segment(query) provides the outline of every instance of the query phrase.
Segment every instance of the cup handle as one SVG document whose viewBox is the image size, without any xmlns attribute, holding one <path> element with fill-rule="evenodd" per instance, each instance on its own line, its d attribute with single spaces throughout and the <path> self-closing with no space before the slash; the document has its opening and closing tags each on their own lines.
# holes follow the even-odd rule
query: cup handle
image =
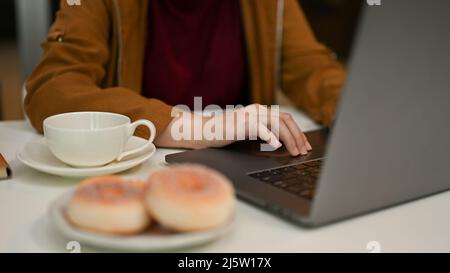
<svg viewBox="0 0 450 273">
<path fill-rule="evenodd" d="M 139 120 L 129 125 L 128 130 L 128 138 L 130 138 L 134 133 L 137 127 L 142 126 L 146 126 L 150 131 L 150 137 L 145 145 L 142 146 L 133 150 L 122 153 L 117 159 L 117 161 L 121 161 L 124 158 L 131 155 L 137 154 L 143 151 L 153 144 L 153 142 L 156 135 L 156 129 L 154 125 L 151 121 L 147 120 Z"/>
</svg>

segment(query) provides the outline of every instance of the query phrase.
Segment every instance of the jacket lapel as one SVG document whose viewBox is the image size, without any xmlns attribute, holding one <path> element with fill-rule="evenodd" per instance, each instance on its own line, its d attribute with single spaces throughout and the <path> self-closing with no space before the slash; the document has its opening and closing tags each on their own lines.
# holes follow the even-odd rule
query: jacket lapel
<svg viewBox="0 0 450 273">
<path fill-rule="evenodd" d="M 118 49 L 117 60 L 119 77 L 121 86 L 129 88 L 138 92 L 141 93 L 142 74 L 146 42 L 147 26 L 147 18 L 148 0 L 114 0 L 117 11 L 116 14 L 117 18 L 115 23 L 121 26 L 117 29 L 118 33 L 117 37 Z"/>
</svg>

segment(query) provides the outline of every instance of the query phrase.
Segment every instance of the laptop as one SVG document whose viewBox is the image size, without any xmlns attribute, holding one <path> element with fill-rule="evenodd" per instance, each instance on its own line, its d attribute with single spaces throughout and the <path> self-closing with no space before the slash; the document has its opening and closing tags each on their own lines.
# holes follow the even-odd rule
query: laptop
<svg viewBox="0 0 450 273">
<path fill-rule="evenodd" d="M 340 103 L 336 121 L 332 131 L 320 130 L 306 134 L 314 149 L 308 156 L 290 157 L 284 149 L 273 152 L 259 152 L 259 142 L 239 142 L 222 149 L 208 149 L 185 152 L 166 156 L 167 163 L 199 163 L 215 169 L 229 177 L 233 182 L 239 197 L 271 212 L 305 226 L 319 226 L 393 206 L 445 191 L 450 188 L 450 36 L 447 29 L 450 24 L 450 0 L 396 0 L 382 2 L 381 6 L 367 6 L 364 10 L 353 49 L 346 86 Z"/>
</svg>

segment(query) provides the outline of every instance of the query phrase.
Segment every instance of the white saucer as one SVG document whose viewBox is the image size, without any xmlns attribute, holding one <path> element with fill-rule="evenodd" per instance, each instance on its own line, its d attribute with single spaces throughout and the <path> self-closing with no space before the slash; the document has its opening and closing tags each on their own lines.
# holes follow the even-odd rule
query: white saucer
<svg viewBox="0 0 450 273">
<path fill-rule="evenodd" d="M 177 233 L 161 232 L 156 228 L 151 229 L 141 234 L 132 236 L 111 236 L 82 231 L 73 227 L 67 220 L 64 213 L 65 207 L 74 192 L 70 191 L 60 197 L 51 204 L 49 208 L 49 212 L 50 220 L 58 231 L 67 238 L 78 242 L 82 245 L 92 246 L 107 249 L 111 249 L 123 251 L 165 251 L 174 250 L 201 245 L 219 238 L 228 233 L 234 227 L 234 217 L 224 225 L 216 228 L 203 231 L 182 233 Z"/>
<path fill-rule="evenodd" d="M 119 162 L 115 161 L 104 166 L 89 168 L 75 168 L 65 164 L 56 158 L 47 147 L 45 138 L 41 138 L 27 143 L 22 150 L 18 153 L 17 157 L 21 162 L 30 167 L 43 172 L 55 175 L 67 177 L 84 177 L 113 174 L 124 171 L 134 167 L 146 161 L 153 155 L 157 148 L 153 145 L 147 150 L 131 158 L 125 158 Z M 125 150 L 130 150 L 141 146 L 145 144 L 148 140 L 132 136 L 126 145 Z"/>
</svg>

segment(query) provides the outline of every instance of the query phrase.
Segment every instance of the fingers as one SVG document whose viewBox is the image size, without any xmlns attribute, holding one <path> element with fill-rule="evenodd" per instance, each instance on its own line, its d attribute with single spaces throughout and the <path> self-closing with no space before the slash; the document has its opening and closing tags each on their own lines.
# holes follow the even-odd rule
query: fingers
<svg viewBox="0 0 450 273">
<path fill-rule="evenodd" d="M 248 106 L 243 110 L 246 116 L 245 122 L 247 130 L 246 135 L 250 137 L 251 140 L 253 136 L 254 137 L 259 138 L 267 143 L 275 150 L 281 147 L 282 145 L 278 138 L 268 127 L 268 121 L 267 117 L 269 112 L 267 107 L 257 104 L 253 104 Z M 264 116 L 266 118 L 260 118 Z"/>
<path fill-rule="evenodd" d="M 280 119 L 279 130 L 279 135 L 289 153 L 293 156 L 297 156 L 301 154 L 301 152 L 298 148 L 294 136 L 293 136 L 283 120 Z M 267 126 L 260 122 L 254 125 L 259 127 L 257 129 L 258 133 L 258 137 L 264 141 L 265 141 L 275 149 L 277 149 L 282 146 L 275 134 L 268 129 Z M 303 153 L 307 155 L 307 152 Z"/>
<path fill-rule="evenodd" d="M 279 130 L 280 138 L 288 151 L 292 156 L 297 156 L 301 154 L 301 150 L 298 148 L 294 137 L 289 130 L 287 126 L 283 120 L 280 120 L 280 126 Z"/>
<path fill-rule="evenodd" d="M 297 146 L 297 148 L 300 152 L 300 154 L 305 155 L 310 151 L 312 150 L 312 147 L 308 141 L 305 135 L 290 114 L 286 113 L 282 113 L 281 112 L 280 117 L 285 123 L 290 132 L 294 138 Z"/>
<path fill-rule="evenodd" d="M 306 140 L 307 148 L 309 152 L 313 150 L 313 147 L 312 146 L 306 138 L 306 136 L 304 135 Z"/>
<path fill-rule="evenodd" d="M 267 126 L 262 123 L 258 123 L 258 124 L 254 126 L 258 126 L 258 134 L 259 138 L 266 142 L 276 150 L 277 149 L 281 147 L 282 145 L 278 139 L 267 127 Z"/>
<path fill-rule="evenodd" d="M 271 116 L 275 114 L 265 107 L 257 104 L 253 104 L 245 108 L 246 114 L 253 117 L 256 115 L 265 117 L 267 118 L 258 118 L 258 122 L 254 122 L 253 124 L 247 120 L 247 128 L 254 128 L 249 132 L 247 131 L 246 135 L 254 135 L 256 131 L 257 137 L 267 142 L 276 149 L 282 145 L 279 140 L 280 139 L 284 144 L 289 153 L 294 156 L 303 155 L 307 155 L 312 148 L 305 135 L 289 113 L 275 112 L 276 116 Z M 278 121 L 278 127 L 279 139 L 270 128 L 274 129 L 273 121 Z"/>
</svg>

